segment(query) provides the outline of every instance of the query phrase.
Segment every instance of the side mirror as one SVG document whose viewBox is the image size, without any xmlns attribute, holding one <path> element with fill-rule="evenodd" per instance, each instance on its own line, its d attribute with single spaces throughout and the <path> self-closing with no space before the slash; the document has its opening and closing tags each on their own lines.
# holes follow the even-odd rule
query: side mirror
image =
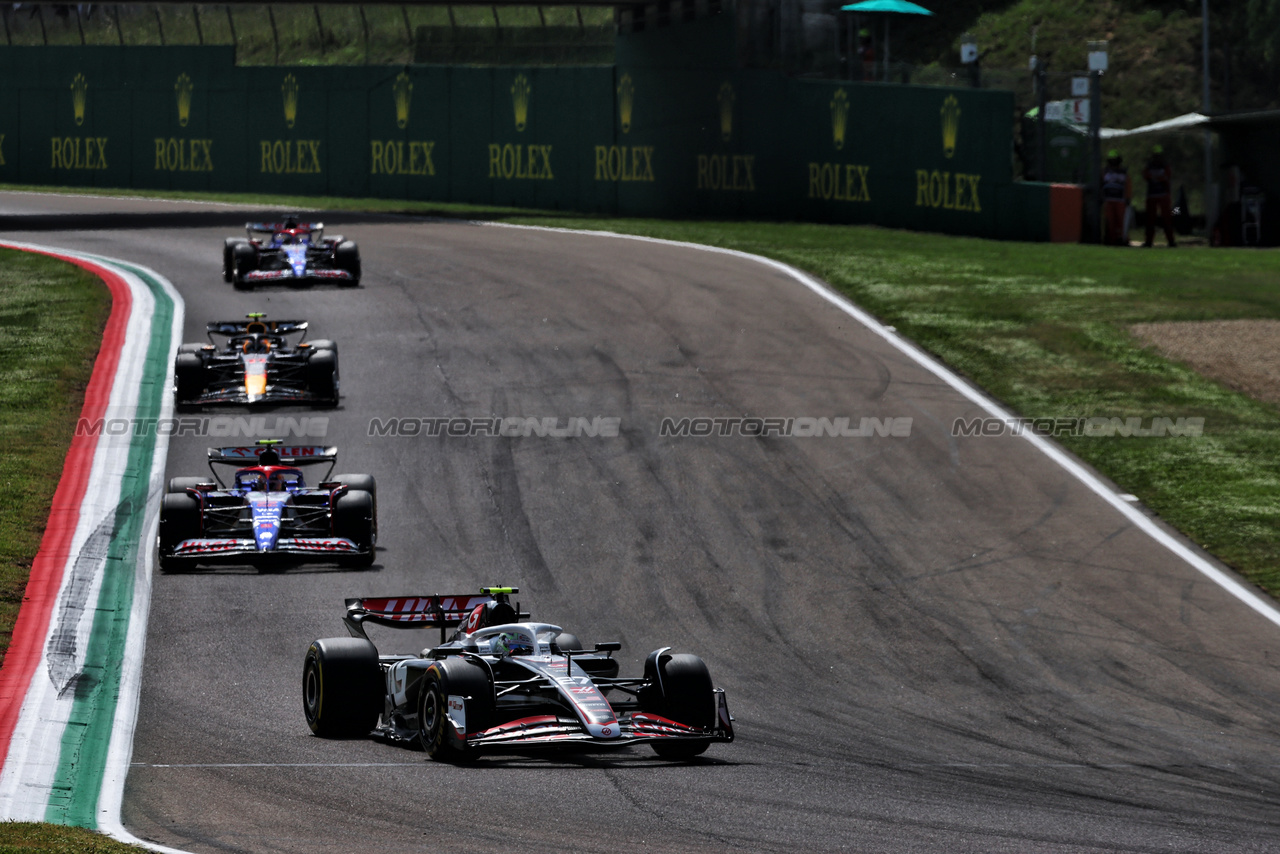
<svg viewBox="0 0 1280 854">
<path fill-rule="evenodd" d="M 621 650 L 621 642 L 614 642 L 600 642 L 595 644 L 595 652 L 611 652 Z"/>
</svg>

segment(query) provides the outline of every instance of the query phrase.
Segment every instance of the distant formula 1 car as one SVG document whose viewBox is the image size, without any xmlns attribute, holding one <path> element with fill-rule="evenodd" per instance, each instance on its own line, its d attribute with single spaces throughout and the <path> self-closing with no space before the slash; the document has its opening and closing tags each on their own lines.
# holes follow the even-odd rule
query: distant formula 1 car
<svg viewBox="0 0 1280 854">
<path fill-rule="evenodd" d="M 243 321 L 217 321 L 206 324 L 209 344 L 182 344 L 175 361 L 175 402 L 180 406 L 199 406 L 207 404 L 260 404 L 311 403 L 336 406 L 339 395 L 338 345 L 329 340 L 304 341 L 309 323 L 301 320 L 268 321 L 262 313 L 252 313 Z M 218 345 L 214 336 L 223 338 L 222 346 Z"/>
<path fill-rule="evenodd" d="M 246 223 L 247 238 L 227 238 L 224 245 L 223 278 L 241 289 L 248 289 L 258 284 L 333 281 L 341 285 L 357 286 L 361 277 L 361 262 L 357 244 L 340 236 L 325 238 L 322 223 L 301 223 L 293 218 L 280 223 Z"/>
<path fill-rule="evenodd" d="M 370 474 L 330 474 L 336 463 L 337 448 L 319 446 L 284 446 L 277 440 L 262 440 L 250 447 L 210 448 L 207 454 L 214 481 L 198 477 L 172 477 L 162 501 L 158 538 L 160 567 L 165 571 L 207 564 L 246 564 L 260 566 L 278 566 L 309 562 L 335 562 L 359 567 L 373 564 L 376 544 L 376 482 Z M 329 468 L 316 487 L 306 486 L 301 467 L 328 463 Z M 222 484 L 215 465 L 238 466 L 231 484 Z"/>
<path fill-rule="evenodd" d="M 326 737 L 377 736 L 392 742 L 419 743 L 434 760 L 463 761 L 488 752 L 519 752 L 566 745 L 606 749 L 646 742 L 663 758 L 688 759 L 703 753 L 711 743 L 733 741 L 732 721 L 723 690 L 714 688 L 705 663 L 694 655 L 670 653 L 667 646 L 648 654 L 641 677 L 618 678 L 619 663 L 610 656 L 620 643 L 600 643 L 586 652 L 576 637 L 551 624 L 531 621 L 508 601 L 515 588 L 481 588 L 481 595 L 384 597 L 347 600 L 344 621 L 351 637 L 315 640 L 306 651 L 303 675 L 304 714 L 313 733 Z M 366 624 L 406 629 L 440 627 L 441 644 L 418 655 L 381 655 L 365 633 Z M 445 628 L 459 627 L 446 643 Z M 613 691 L 624 696 L 606 699 Z"/>
</svg>

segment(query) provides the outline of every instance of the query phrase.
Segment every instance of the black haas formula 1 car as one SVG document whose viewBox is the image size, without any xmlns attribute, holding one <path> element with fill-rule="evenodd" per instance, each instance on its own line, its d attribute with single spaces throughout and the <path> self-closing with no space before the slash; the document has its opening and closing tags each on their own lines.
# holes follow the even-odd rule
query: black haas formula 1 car
<svg viewBox="0 0 1280 854">
<path fill-rule="evenodd" d="M 209 404 L 305 404 L 336 405 L 339 397 L 338 349 L 335 342 L 325 339 L 305 341 L 309 323 L 301 320 L 268 321 L 262 313 L 252 313 L 243 321 L 217 321 L 206 324 L 209 344 L 193 343 L 181 345 L 175 360 L 175 401 L 178 406 L 193 407 Z M 215 336 L 223 338 L 222 346 L 218 346 Z"/>
<path fill-rule="evenodd" d="M 311 562 L 333 562 L 354 566 L 370 566 L 374 560 L 377 528 L 375 479 L 367 474 L 330 475 L 336 463 L 337 448 L 319 446 L 284 446 L 277 440 L 261 440 L 253 447 L 209 448 L 208 457 L 214 481 L 198 477 L 172 477 L 162 501 L 158 538 L 160 567 L 164 571 L 206 564 L 244 564 L 269 567 Z M 301 468 L 327 463 L 329 469 L 314 488 L 306 485 Z M 238 467 L 230 484 L 222 484 L 216 465 Z"/>
<path fill-rule="evenodd" d="M 351 637 L 315 640 L 306 651 L 303 674 L 304 715 L 313 733 L 324 737 L 377 736 L 389 741 L 420 744 L 433 759 L 462 762 L 488 752 L 522 752 L 561 745 L 609 749 L 647 741 L 662 758 L 688 759 L 703 753 L 711 743 L 733 741 L 732 721 L 723 690 L 714 688 L 705 663 L 694 655 L 670 653 L 667 646 L 649 653 L 640 677 L 618 678 L 619 663 L 610 656 L 620 643 L 600 643 L 586 652 L 576 637 L 549 623 L 531 622 L 508 599 L 518 589 L 482 587 L 480 596 L 417 596 L 347 600 L 344 621 Z M 418 655 L 381 655 L 365 633 L 365 623 L 398 628 L 440 627 L 441 644 Z M 458 627 L 446 642 L 445 628 Z"/>
<path fill-rule="evenodd" d="M 240 289 L 248 289 L 258 284 L 311 283 L 318 281 L 333 281 L 340 285 L 357 286 L 361 277 L 361 262 L 357 244 L 340 236 L 324 237 L 323 223 L 304 223 L 291 218 L 279 223 L 246 223 L 247 238 L 227 238 L 224 244 L 223 278 Z"/>
</svg>

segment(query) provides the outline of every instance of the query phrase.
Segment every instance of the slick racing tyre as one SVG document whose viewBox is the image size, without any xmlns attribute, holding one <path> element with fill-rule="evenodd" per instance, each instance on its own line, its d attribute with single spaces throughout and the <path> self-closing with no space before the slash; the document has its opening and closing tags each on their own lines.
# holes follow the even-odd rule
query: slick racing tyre
<svg viewBox="0 0 1280 854">
<path fill-rule="evenodd" d="M 253 284 L 245 280 L 244 275 L 257 269 L 257 253 L 254 247 L 247 243 L 240 243 L 232 248 L 232 279 L 234 286 L 238 289 L 251 289 Z"/>
<path fill-rule="evenodd" d="M 328 339 L 317 339 L 317 340 L 306 342 L 313 351 L 330 350 L 336 353 L 338 349 L 336 342 Z"/>
<path fill-rule="evenodd" d="M 173 550 L 185 540 L 199 537 L 201 530 L 201 514 L 199 501 L 187 493 L 172 493 L 163 495 L 159 526 L 159 557 L 160 569 L 165 572 L 195 565 L 195 561 L 188 558 L 176 558 L 172 556 Z"/>
<path fill-rule="evenodd" d="M 385 687 L 376 647 L 365 638 L 330 638 L 313 641 L 306 652 L 303 674 L 303 709 L 308 726 L 315 735 L 327 738 L 344 738 L 365 736 L 375 727 L 384 705 Z"/>
<path fill-rule="evenodd" d="M 242 238 L 226 238 L 224 242 L 223 265 L 223 277 L 225 282 L 231 283 L 234 277 L 235 255 L 235 247 L 242 245 L 247 245 L 247 241 Z"/>
<path fill-rule="evenodd" d="M 554 649 L 553 651 L 557 650 L 561 653 L 568 651 L 580 651 L 584 649 L 583 645 L 576 635 L 566 632 L 561 632 L 555 639 L 553 643 Z"/>
<path fill-rule="evenodd" d="M 174 477 L 169 480 L 167 488 L 167 492 L 173 494 L 185 494 L 187 490 L 208 482 L 207 479 L 199 477 Z"/>
<path fill-rule="evenodd" d="M 710 731 L 714 726 L 716 717 L 714 688 L 708 670 L 701 658 L 690 654 L 663 654 L 646 660 L 645 675 L 651 684 L 640 701 L 645 710 L 691 727 Z M 650 743 L 656 753 L 665 759 L 689 759 L 701 754 L 708 748 L 710 741 L 657 741 Z"/>
<path fill-rule="evenodd" d="M 487 730 L 494 722 L 494 689 L 486 669 L 462 658 L 451 657 L 433 663 L 424 676 L 419 698 L 419 740 L 426 753 L 434 760 L 450 762 L 465 762 L 478 757 L 479 751 L 466 746 L 462 739 L 463 735 Z M 450 696 L 464 698 L 464 711 L 450 711 L 449 701 Z M 454 724 L 463 725 L 465 732 L 459 732 Z"/>
<path fill-rule="evenodd" d="M 339 397 L 339 372 L 337 351 L 332 350 L 313 350 L 307 361 L 307 378 L 308 386 L 312 394 L 329 404 L 336 405 Z"/>
<path fill-rule="evenodd" d="M 205 381 L 205 369 L 202 359 L 194 353 L 180 353 L 175 360 L 175 398 L 178 403 L 188 403 L 198 400 L 204 389 Z"/>
<path fill-rule="evenodd" d="M 334 266 L 338 269 L 348 272 L 351 276 L 350 280 L 341 282 L 341 284 L 353 287 L 359 285 L 361 274 L 361 262 L 358 248 L 355 242 L 347 240 L 336 245 L 334 252 Z"/>
<path fill-rule="evenodd" d="M 365 567 L 372 565 L 375 559 L 376 537 L 376 529 L 374 523 L 374 506 L 373 497 L 368 493 L 361 490 L 350 490 L 338 496 L 335 502 L 332 513 L 333 536 L 351 540 L 362 553 L 344 560 L 350 565 Z"/>
<path fill-rule="evenodd" d="M 375 477 L 368 474 L 340 474 L 331 478 L 331 480 L 345 484 L 352 490 L 359 490 L 369 493 L 373 500 L 373 529 L 376 536 L 378 528 L 377 518 L 377 493 Z"/>
</svg>

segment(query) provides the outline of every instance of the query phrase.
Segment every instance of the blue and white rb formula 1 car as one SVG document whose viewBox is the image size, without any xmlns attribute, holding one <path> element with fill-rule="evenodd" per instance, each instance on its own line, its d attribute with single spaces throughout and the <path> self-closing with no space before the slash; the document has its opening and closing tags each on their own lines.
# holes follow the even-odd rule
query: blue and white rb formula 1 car
<svg viewBox="0 0 1280 854">
<path fill-rule="evenodd" d="M 285 446 L 278 440 L 262 440 L 253 446 L 208 449 L 209 466 L 215 478 L 173 477 L 162 500 L 158 539 L 160 567 L 164 572 L 206 564 L 243 564 L 269 568 L 308 562 L 332 562 L 355 566 L 372 565 L 376 546 L 376 483 L 370 474 L 330 474 L 336 463 L 337 448 L 320 446 Z M 304 479 L 302 468 L 325 463 L 330 467 L 317 485 L 309 486 Z M 217 465 L 238 467 L 230 483 L 225 485 L 218 476 Z"/>
</svg>

